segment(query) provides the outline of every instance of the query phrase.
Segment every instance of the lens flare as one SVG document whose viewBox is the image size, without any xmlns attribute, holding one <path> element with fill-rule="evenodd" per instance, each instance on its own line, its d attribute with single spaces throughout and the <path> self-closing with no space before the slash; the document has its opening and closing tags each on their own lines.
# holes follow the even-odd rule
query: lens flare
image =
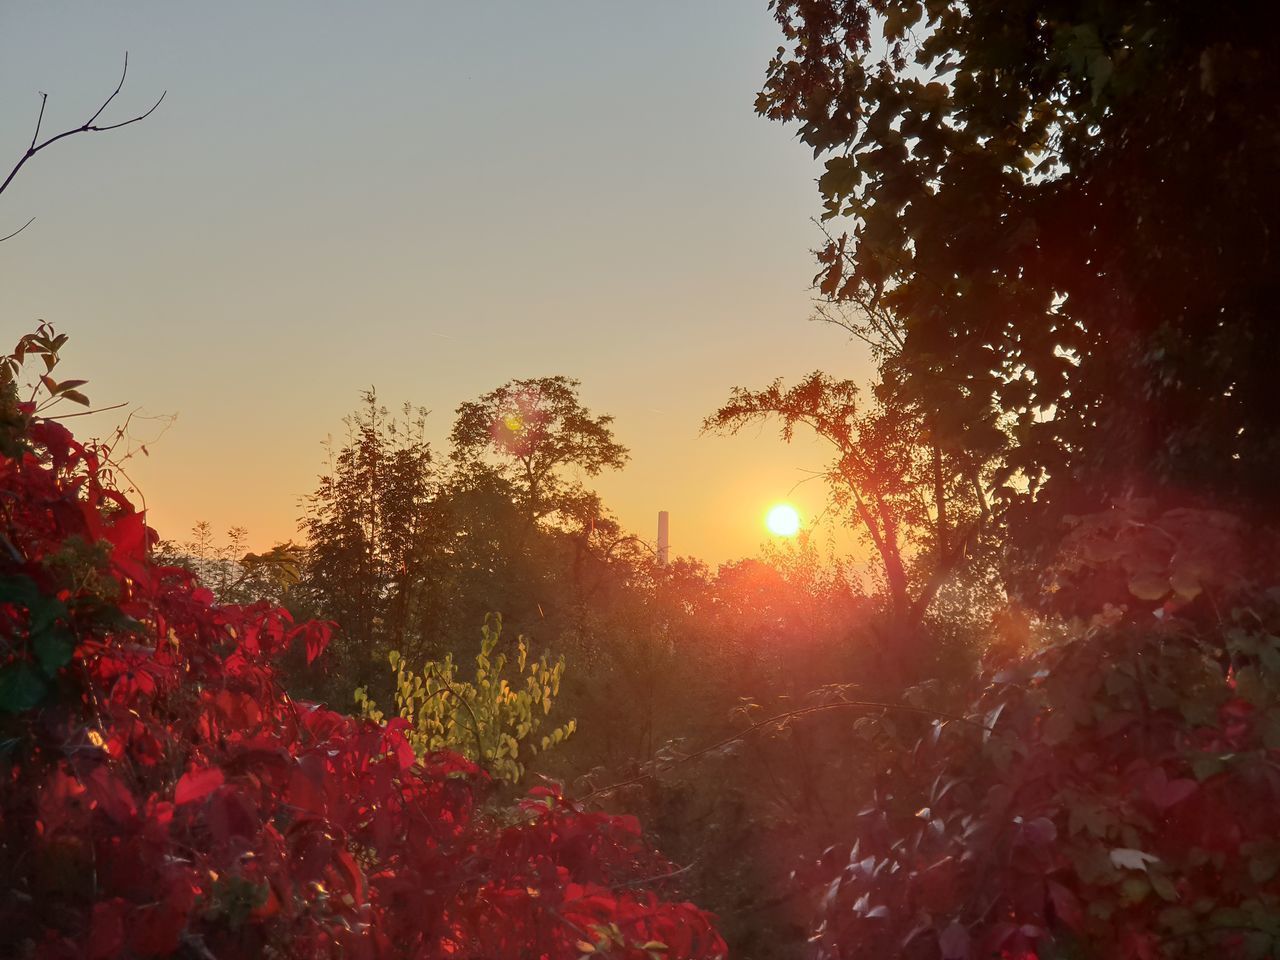
<svg viewBox="0 0 1280 960">
<path fill-rule="evenodd" d="M 777 536 L 788 537 L 794 536 L 800 531 L 801 521 L 798 511 L 788 503 L 780 503 L 771 508 L 766 517 L 766 525 L 770 532 Z"/>
</svg>

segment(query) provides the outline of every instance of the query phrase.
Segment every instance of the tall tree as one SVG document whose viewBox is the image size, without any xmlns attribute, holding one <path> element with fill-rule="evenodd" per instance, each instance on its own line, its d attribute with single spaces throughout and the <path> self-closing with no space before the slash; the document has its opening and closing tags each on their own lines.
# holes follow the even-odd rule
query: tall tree
<svg viewBox="0 0 1280 960">
<path fill-rule="evenodd" d="M 850 218 L 850 232 L 834 238 L 821 254 L 820 292 L 831 300 L 868 302 L 899 317 L 905 335 L 901 350 L 884 367 L 943 428 L 967 431 L 977 451 L 1005 457 L 1011 476 L 1005 492 L 1013 501 L 1039 501 L 1038 517 L 1085 509 L 1118 492 L 1155 492 L 1176 499 L 1210 497 L 1273 516 L 1280 504 L 1271 492 L 1280 461 L 1280 390 L 1265 358 L 1280 356 L 1280 324 L 1275 323 L 1280 182 L 1273 174 L 1280 127 L 1280 10 L 1272 5 L 1050 0 L 775 0 L 772 6 L 786 40 L 771 63 L 756 108 L 770 118 L 798 123 L 798 136 L 827 161 L 819 185 L 827 218 Z"/>
<path fill-rule="evenodd" d="M 410 648 L 417 634 L 423 584 L 427 582 L 422 569 L 439 534 L 434 512 L 436 485 L 430 448 L 425 438 L 425 411 L 406 406 L 399 417 L 391 417 L 372 389 L 362 396 L 361 408 L 346 420 L 347 435 L 341 447 L 333 452 L 329 472 L 320 478 L 316 491 L 307 499 L 301 524 L 308 540 L 306 587 L 317 614 L 337 622 L 341 629 L 336 651 L 358 670 L 368 670 L 385 647 Z"/>
<path fill-rule="evenodd" d="M 510 626 L 544 639 L 586 634 L 585 607 L 621 536 L 616 522 L 582 480 L 625 465 L 628 450 L 614 439 L 611 416 L 594 414 L 579 400 L 579 380 L 557 376 L 511 381 L 459 407 L 451 434 L 453 466 L 447 499 L 456 535 L 454 567 L 473 571 L 465 584 L 463 604 L 477 614 L 476 601 L 483 597 L 490 610 L 500 609 Z"/>
<path fill-rule="evenodd" d="M 578 395 L 579 381 L 562 376 L 513 380 L 473 401 L 460 404 L 451 434 L 454 462 L 472 472 L 484 465 L 514 489 L 529 521 L 546 521 L 573 528 L 588 526 L 600 516 L 600 501 L 571 473 L 576 472 L 592 478 L 606 469 L 620 469 L 628 458 L 628 451 L 613 438 L 611 415 L 594 415 L 582 405 Z"/>
</svg>

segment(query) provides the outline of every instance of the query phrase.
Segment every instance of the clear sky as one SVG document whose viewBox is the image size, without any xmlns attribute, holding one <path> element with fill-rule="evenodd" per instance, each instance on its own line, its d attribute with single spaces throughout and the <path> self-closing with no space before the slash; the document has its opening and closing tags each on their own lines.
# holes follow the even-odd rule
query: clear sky
<svg viewBox="0 0 1280 960">
<path fill-rule="evenodd" d="M 698 436 L 700 422 L 738 385 L 754 387 L 821 368 L 846 377 L 866 374 L 865 359 L 838 330 L 808 322 L 816 165 L 788 129 L 755 117 L 751 105 L 778 37 L 763 0 L 509 0 L 128 2 L 11 0 L 0 7 L 0 160 L 7 169 L 29 142 L 41 91 L 49 93 L 46 132 L 81 124 L 116 83 L 125 50 L 130 56 L 129 82 L 105 119 L 121 119 L 169 91 L 153 117 L 121 131 L 73 137 L 35 158 L 0 200 L 0 235 L 38 217 L 22 235 L 0 246 L 0 327 L 6 347 L 42 317 L 70 335 L 65 372 L 88 379 L 91 399 L 178 417 L 133 470 L 160 533 L 180 540 L 195 520 L 247 527 L 256 547 L 294 536 L 299 497 L 314 487 L 326 434 L 338 434 L 361 389 L 373 384 L 389 406 L 408 400 L 432 410 L 433 435 L 443 441 L 456 406 L 514 377 L 575 376 L 592 411 L 612 413 L 632 463 L 596 485 L 627 527 L 652 538 L 658 509 L 671 511 L 672 549 L 716 562 L 757 551 L 768 505 L 789 495 L 811 516 L 824 503 L 820 480 L 791 489 L 824 462 L 816 445 L 783 446 L 772 428 L 733 439 Z M 77 428 L 100 433 L 111 426 L 97 417 Z M 135 435 L 149 440 L 155 425 L 141 420 Z"/>
</svg>

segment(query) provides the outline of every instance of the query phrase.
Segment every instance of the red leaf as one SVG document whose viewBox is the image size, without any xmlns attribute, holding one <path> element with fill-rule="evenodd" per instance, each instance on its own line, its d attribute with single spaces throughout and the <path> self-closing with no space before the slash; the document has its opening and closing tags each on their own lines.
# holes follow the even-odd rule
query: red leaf
<svg viewBox="0 0 1280 960">
<path fill-rule="evenodd" d="M 253 910 L 251 915 L 255 918 L 266 919 L 274 916 L 280 912 L 280 901 L 273 887 L 269 885 L 267 889 L 267 897 L 265 902 L 261 905 Z"/>
<path fill-rule="evenodd" d="M 1048 890 L 1054 910 L 1059 920 L 1069 928 L 1080 933 L 1084 927 L 1083 913 L 1078 898 L 1066 887 L 1055 881 L 1048 881 Z"/>
<path fill-rule="evenodd" d="M 109 901 L 95 903 L 93 909 L 88 946 L 88 960 L 104 960 L 117 956 L 123 948 L 125 938 L 123 916 L 127 904 L 120 898 L 115 898 Z"/>
<path fill-rule="evenodd" d="M 1183 778 L 1172 780 L 1168 779 L 1163 769 L 1156 767 L 1146 777 L 1144 783 L 1144 793 L 1159 810 L 1163 811 L 1186 799 L 1197 790 L 1196 780 Z"/>
<path fill-rule="evenodd" d="M 364 878 L 363 873 L 348 850 L 341 848 L 335 854 L 336 863 L 345 873 L 345 879 L 347 888 L 357 902 L 364 902 Z"/>
<path fill-rule="evenodd" d="M 137 811 L 135 799 L 121 780 L 112 774 L 106 766 L 100 766 L 83 781 L 89 796 L 99 808 L 111 819 L 119 823 L 129 820 Z"/>
<path fill-rule="evenodd" d="M 1057 830 L 1053 821 L 1045 817 L 1038 817 L 1024 824 L 1023 829 L 1026 836 L 1031 843 L 1036 845 L 1045 846 L 1053 843 L 1057 836 Z"/>
<path fill-rule="evenodd" d="M 175 951 L 187 926 L 190 914 L 196 899 L 196 889 L 187 877 L 183 877 L 169 887 L 164 900 L 141 906 L 134 911 L 129 924 L 130 946 L 133 952 L 147 957 L 168 956 Z"/>
<path fill-rule="evenodd" d="M 198 801 L 205 798 L 224 782 L 224 776 L 220 768 L 210 767 L 199 770 L 190 771 L 182 776 L 176 785 L 174 799 L 175 804 L 179 806 Z"/>
<path fill-rule="evenodd" d="M 142 512 L 120 514 L 112 526 L 105 531 L 105 538 L 115 547 L 112 558 L 116 568 L 132 580 L 139 581 L 147 578 L 146 555 L 147 531 Z"/>
<path fill-rule="evenodd" d="M 957 922 L 954 922 L 939 934 L 939 947 L 943 960 L 969 960 L 971 953 L 970 935 L 965 927 Z"/>
<path fill-rule="evenodd" d="M 327 647 L 331 638 L 332 627 L 328 622 L 309 621 L 289 632 L 288 639 L 290 643 L 300 637 L 304 640 L 307 664 L 311 664 L 320 656 Z"/>
<path fill-rule="evenodd" d="M 327 806 L 325 797 L 321 784 L 324 778 L 324 770 L 322 762 L 317 757 L 308 756 L 300 759 L 293 772 L 290 782 L 288 797 L 289 803 L 302 811 L 320 816 L 327 815 Z"/>
<path fill-rule="evenodd" d="M 227 843 L 233 837 L 253 838 L 261 828 L 261 819 L 253 801 L 232 788 L 216 790 L 210 799 L 206 820 L 212 837 L 217 844 Z"/>
</svg>

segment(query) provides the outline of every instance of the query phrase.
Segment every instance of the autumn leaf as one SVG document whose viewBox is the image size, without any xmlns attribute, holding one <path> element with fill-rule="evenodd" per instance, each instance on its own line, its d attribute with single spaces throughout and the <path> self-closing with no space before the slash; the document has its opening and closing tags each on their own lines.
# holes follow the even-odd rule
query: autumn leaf
<svg viewBox="0 0 1280 960">
<path fill-rule="evenodd" d="M 196 802 L 205 798 L 224 782 L 224 776 L 221 769 L 216 767 L 208 767 L 203 769 L 190 771 L 182 776 L 175 787 L 174 802 L 179 806 Z"/>
</svg>

